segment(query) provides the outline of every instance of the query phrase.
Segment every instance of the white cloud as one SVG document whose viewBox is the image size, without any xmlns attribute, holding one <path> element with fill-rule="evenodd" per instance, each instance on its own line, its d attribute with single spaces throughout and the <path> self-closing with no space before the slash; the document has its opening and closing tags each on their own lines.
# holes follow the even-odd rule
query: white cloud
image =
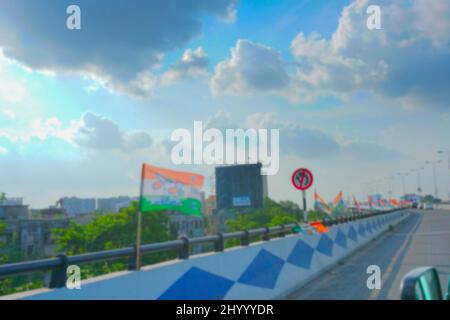
<svg viewBox="0 0 450 320">
<path fill-rule="evenodd" d="M 0 147 L 0 155 L 5 154 L 9 153 L 8 152 L 8 151 L 5 147 L 1 146 Z"/>
<path fill-rule="evenodd" d="M 294 39 L 291 46 L 293 54 L 296 60 L 297 67 L 295 79 L 296 85 L 305 90 L 306 88 L 315 91 L 316 95 L 325 94 L 334 94 L 338 95 L 355 91 L 359 89 L 365 89 L 386 78 L 388 67 L 385 62 L 381 60 L 373 64 L 369 64 L 360 59 L 347 57 L 342 55 L 335 51 L 333 44 L 329 42 L 316 33 L 306 36 L 300 32 Z"/>
<path fill-rule="evenodd" d="M 366 25 L 368 16 L 366 9 L 372 3 L 368 0 L 355 0 L 343 9 L 336 29 L 329 39 L 315 32 L 308 34 L 299 32 L 291 43 L 291 51 L 295 64 L 289 66 L 283 62 L 279 53 L 271 48 L 245 40 L 239 40 L 235 48 L 231 48 L 231 59 L 217 63 L 214 76 L 211 81 L 211 89 L 214 94 L 230 94 L 237 95 L 274 93 L 287 97 L 291 100 L 311 102 L 321 96 L 335 96 L 344 98 L 358 91 L 366 91 L 394 100 L 407 107 L 430 106 L 447 107 L 450 99 L 450 73 L 448 69 L 450 62 L 450 3 L 446 0 L 380 0 L 375 3 L 381 7 L 381 30 L 369 30 Z"/>
<path fill-rule="evenodd" d="M 163 74 L 162 79 L 162 83 L 170 83 L 178 81 L 185 79 L 189 77 L 194 77 L 203 75 L 207 75 L 208 59 L 204 51 L 201 47 L 194 50 L 188 48 L 184 53 L 180 61 L 176 63 L 167 71 Z"/>
<path fill-rule="evenodd" d="M 0 131 L 0 137 L 4 137 L 13 143 L 20 142 L 27 142 L 34 138 L 41 140 L 45 140 L 52 137 L 56 138 L 72 144 L 72 137 L 78 126 L 78 121 L 72 121 L 70 125 L 65 127 L 57 117 L 51 117 L 44 120 L 38 119 L 33 120 L 25 127 L 5 128 Z"/>
<path fill-rule="evenodd" d="M 450 1 L 416 0 L 413 5 L 412 9 L 417 18 L 415 22 L 416 24 L 416 28 L 421 32 L 424 37 L 432 39 L 432 45 L 438 48 L 447 47 L 448 49 L 450 34 Z"/>
<path fill-rule="evenodd" d="M 220 111 L 215 114 L 207 119 L 205 123 L 205 128 L 215 128 L 221 130 L 229 129 L 233 129 L 238 127 L 236 123 L 232 120 L 232 117 L 230 112 Z"/>
<path fill-rule="evenodd" d="M 217 95 L 224 94 L 239 94 L 266 93 L 277 92 L 289 84 L 289 78 L 284 66 L 279 52 L 271 48 L 245 40 L 238 40 L 235 47 L 231 49 L 231 56 L 229 60 L 219 62 L 215 68 L 215 72 L 210 85 L 213 93 Z"/>
<path fill-rule="evenodd" d="M 69 0 L 51 1 L 43 5 L 35 1 L 17 0 L 10 4 L 0 3 L 0 48 L 3 47 L 5 56 L 19 62 L 29 69 L 56 73 L 71 73 L 89 76 L 98 80 L 109 90 L 137 97 L 147 97 L 152 94 L 155 84 L 155 78 L 151 70 L 159 67 L 165 54 L 180 49 L 202 32 L 202 16 L 213 16 L 230 22 L 235 15 L 236 0 L 183 0 L 149 1 L 143 0 L 133 1 L 133 5 L 122 1 L 112 1 L 106 5 L 98 1 L 82 0 L 76 1 L 81 10 L 81 30 L 68 30 L 65 26 L 65 9 L 73 2 Z"/>
<path fill-rule="evenodd" d="M 399 152 L 377 144 L 357 141 L 343 141 L 321 129 L 304 127 L 290 122 L 279 121 L 274 113 L 258 113 L 252 114 L 247 117 L 246 126 L 250 128 L 261 129 L 280 129 L 280 148 L 282 153 L 286 155 L 292 155 L 304 158 L 317 158 L 326 156 L 341 155 L 348 156 L 354 159 L 369 161 L 390 160 L 400 159 L 404 156 Z"/>
<path fill-rule="evenodd" d="M 381 9 L 382 30 L 369 30 L 366 26 L 367 15 L 366 9 L 371 3 L 367 0 L 357 0 L 344 8 L 336 30 L 330 39 L 325 39 L 314 33 L 306 36 L 302 33 L 298 34 L 292 43 L 292 51 L 297 63 L 297 86 L 314 89 L 319 94 L 331 94 L 338 95 L 350 93 L 356 90 L 368 90 L 387 97 L 416 100 L 420 102 L 433 101 L 437 104 L 446 105 L 449 97 L 447 88 L 450 84 L 450 74 L 441 72 L 450 64 L 449 32 L 447 26 L 450 22 L 450 12 L 447 0 L 436 0 L 426 1 L 426 10 L 422 0 L 404 1 L 381 0 L 377 2 Z M 430 16 L 437 17 L 433 20 Z"/>
<path fill-rule="evenodd" d="M 11 120 L 14 120 L 16 117 L 16 113 L 14 111 L 7 109 L 0 109 L 0 114 L 1 114 L 7 118 Z"/>
<path fill-rule="evenodd" d="M 26 84 L 24 80 L 19 80 L 13 76 L 7 71 L 7 66 L 11 63 L 4 57 L 2 48 L 0 47 L 0 100 L 13 103 L 22 101 L 26 98 L 28 93 L 26 88 Z"/>
<path fill-rule="evenodd" d="M 134 150 L 146 148 L 150 147 L 153 143 L 150 135 L 143 131 L 136 131 L 126 132 L 122 131 L 116 123 L 109 119 L 91 112 L 86 112 L 82 117 L 79 125 L 73 135 L 72 140 L 79 146 L 98 150 L 105 149 Z"/>
<path fill-rule="evenodd" d="M 31 139 L 36 138 L 42 141 L 52 138 L 56 138 L 74 146 L 96 150 L 116 150 L 128 152 L 135 151 L 151 147 L 153 144 L 153 139 L 147 132 L 140 130 L 123 131 L 115 122 L 107 118 L 88 111 L 82 115 L 80 119 L 71 120 L 69 124 L 65 126 L 57 117 L 51 117 L 44 120 L 40 119 L 32 120 L 25 130 L 20 128 L 0 130 L 0 137 L 4 137 L 13 143 L 20 142 L 29 142 Z"/>
</svg>

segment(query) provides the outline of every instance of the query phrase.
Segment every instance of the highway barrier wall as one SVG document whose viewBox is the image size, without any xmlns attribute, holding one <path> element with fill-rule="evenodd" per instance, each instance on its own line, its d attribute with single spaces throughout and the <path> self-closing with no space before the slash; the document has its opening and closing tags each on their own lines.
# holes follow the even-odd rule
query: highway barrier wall
<svg viewBox="0 0 450 320">
<path fill-rule="evenodd" d="M 123 271 L 82 281 L 80 289 L 59 288 L 55 289 L 41 289 L 1 298 L 27 299 L 170 299 L 192 300 L 203 299 L 272 299 L 283 298 L 312 279 L 317 277 L 325 271 L 388 229 L 390 225 L 395 225 L 410 215 L 406 210 L 394 212 L 341 224 L 330 227 L 328 233 L 308 235 L 304 234 L 294 234 L 279 238 L 253 243 L 248 246 L 232 248 L 219 253 L 210 253 L 193 256 L 185 260 L 176 260 L 142 268 L 140 271 Z"/>
</svg>

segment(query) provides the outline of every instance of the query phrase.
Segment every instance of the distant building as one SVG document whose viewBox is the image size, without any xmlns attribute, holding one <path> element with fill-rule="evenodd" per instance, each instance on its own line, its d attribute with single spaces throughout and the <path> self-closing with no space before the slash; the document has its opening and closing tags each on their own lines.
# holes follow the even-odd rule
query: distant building
<svg viewBox="0 0 450 320">
<path fill-rule="evenodd" d="M 92 198 L 63 197 L 58 202 L 62 208 L 64 208 L 69 216 L 73 217 L 77 215 L 88 214 L 96 211 L 96 199 Z"/>
<path fill-rule="evenodd" d="M 215 170 L 217 211 L 241 208 L 262 208 L 264 198 L 268 196 L 267 181 L 266 176 L 261 174 L 261 163 L 255 164 L 248 164 L 218 167 Z"/>
<path fill-rule="evenodd" d="M 38 209 L 31 209 L 30 212 L 31 213 L 30 218 L 38 218 L 51 219 L 66 218 L 68 217 L 67 212 L 64 208 L 54 207 L 48 207 L 50 208 Z"/>
<path fill-rule="evenodd" d="M 170 231 L 178 237 L 186 236 L 184 237 L 191 238 L 200 237 L 205 235 L 205 223 L 203 217 L 194 216 L 173 212 L 174 213 L 169 213 L 170 217 Z M 193 253 L 199 253 L 203 251 L 201 245 L 194 245 L 192 248 Z"/>
<path fill-rule="evenodd" d="M 0 204 L 0 220 L 10 220 L 27 219 L 29 216 L 29 212 L 28 205 L 18 204 L 10 204 L 8 203 L 6 204 L 2 203 L 4 204 Z"/>
<path fill-rule="evenodd" d="M 230 211 L 220 211 L 220 212 L 215 210 L 213 215 L 211 215 L 209 232 L 213 234 L 219 232 L 224 233 L 229 231 L 226 225 L 226 221 L 235 219 L 236 217 L 236 212 Z"/>
<path fill-rule="evenodd" d="M 60 218 L 35 218 L 18 221 L 18 231 L 20 242 L 21 252 L 27 257 L 44 257 L 51 256 L 57 253 L 55 243 L 52 237 L 52 230 L 56 228 L 67 228 L 69 225 L 69 221 L 68 217 L 64 217 Z"/>
<path fill-rule="evenodd" d="M 101 198 L 97 199 L 97 211 L 99 211 L 103 213 L 112 212 L 120 212 L 121 209 L 125 208 L 130 206 L 133 200 L 134 201 L 138 199 L 136 198 L 131 198 L 127 196 L 117 196 L 119 197 Z"/>
<path fill-rule="evenodd" d="M 53 207 L 44 209 L 30 211 L 27 205 L 23 205 L 23 201 L 10 201 L 3 199 L 0 205 L 0 220 L 6 222 L 6 227 L 4 239 L 6 246 L 17 245 L 22 254 L 26 257 L 41 257 L 54 255 L 55 245 L 51 236 L 53 228 L 66 228 L 70 224 L 65 209 Z"/>
<path fill-rule="evenodd" d="M 189 238 L 203 236 L 205 233 L 204 227 L 205 229 L 204 218 L 200 217 L 178 213 L 170 213 L 170 222 L 172 230 L 176 231 L 176 235 L 179 237 L 181 236 L 185 236 Z"/>
<path fill-rule="evenodd" d="M 0 206 L 18 206 L 23 205 L 23 198 L 18 197 L 14 198 L 6 198 L 3 193 L 1 200 L 0 198 Z"/>
</svg>

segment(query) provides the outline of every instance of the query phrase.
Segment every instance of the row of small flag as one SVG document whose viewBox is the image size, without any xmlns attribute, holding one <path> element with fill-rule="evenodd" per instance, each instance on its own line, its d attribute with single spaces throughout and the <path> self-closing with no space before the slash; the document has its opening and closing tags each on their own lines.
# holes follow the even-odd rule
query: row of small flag
<svg viewBox="0 0 450 320">
<path fill-rule="evenodd" d="M 380 194 L 370 195 L 368 197 L 368 201 L 366 205 L 361 204 L 354 195 L 352 197 L 353 203 L 350 201 L 345 202 L 343 198 L 343 191 L 339 192 L 337 196 L 333 200 L 329 205 L 315 190 L 314 197 L 315 202 L 314 205 L 315 210 L 321 211 L 326 213 L 331 214 L 335 212 L 341 212 L 346 210 L 352 208 L 356 209 L 357 211 L 366 210 L 384 210 L 388 208 L 396 208 L 404 205 L 404 203 L 395 199 L 388 200 L 383 198 Z"/>
</svg>

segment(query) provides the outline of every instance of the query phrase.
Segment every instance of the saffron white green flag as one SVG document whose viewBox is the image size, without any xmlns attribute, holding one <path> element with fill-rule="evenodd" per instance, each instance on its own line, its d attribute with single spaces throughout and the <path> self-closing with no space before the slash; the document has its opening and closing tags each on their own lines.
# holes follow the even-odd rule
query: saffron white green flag
<svg viewBox="0 0 450 320">
<path fill-rule="evenodd" d="M 141 183 L 140 208 L 142 212 L 171 210 L 181 212 L 186 214 L 202 216 L 202 207 L 201 188 L 204 182 L 204 177 L 198 174 L 189 172 L 179 172 L 163 168 L 159 168 L 148 164 L 143 164 L 142 170 Z"/>
</svg>

